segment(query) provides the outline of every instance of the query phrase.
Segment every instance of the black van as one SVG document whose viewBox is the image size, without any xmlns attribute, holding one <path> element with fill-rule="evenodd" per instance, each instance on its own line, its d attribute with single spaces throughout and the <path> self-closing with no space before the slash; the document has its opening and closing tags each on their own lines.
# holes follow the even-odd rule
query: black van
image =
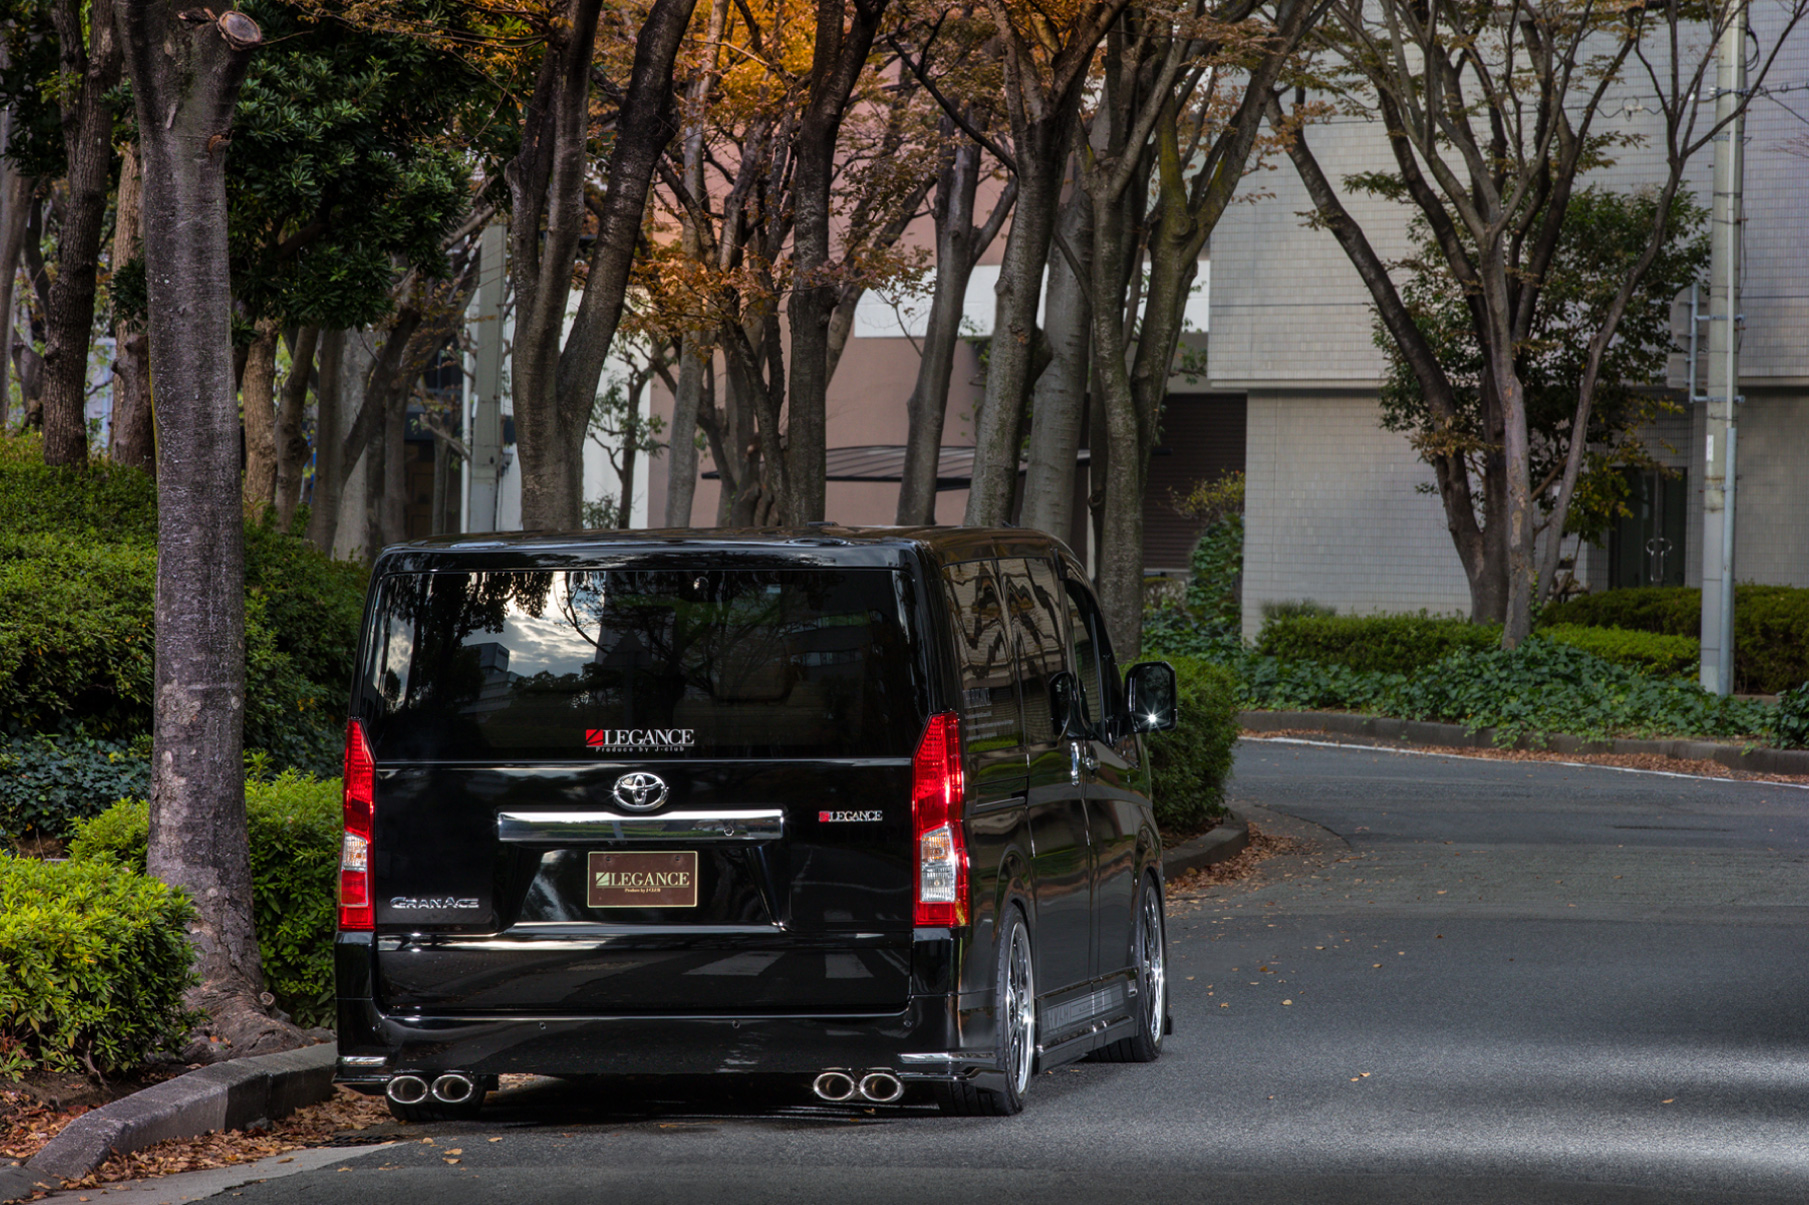
<svg viewBox="0 0 1809 1205">
<path fill-rule="evenodd" d="M 1086 1056 L 1145 1062 L 1159 1055 L 1166 1024 L 1162 861 L 1141 734 L 1174 725 L 1175 675 L 1165 663 L 1134 665 L 1122 681 L 1084 572 L 1060 542 L 1026 530 L 812 527 L 803 530 L 608 533 L 436 539 L 386 549 L 374 568 L 348 722 L 337 978 L 340 1081 L 385 1094 L 404 1120 L 471 1116 L 502 1074 L 791 1074 L 825 1100 L 887 1103 L 918 1087 L 952 1114 L 1015 1114 L 1034 1071 Z"/>
</svg>

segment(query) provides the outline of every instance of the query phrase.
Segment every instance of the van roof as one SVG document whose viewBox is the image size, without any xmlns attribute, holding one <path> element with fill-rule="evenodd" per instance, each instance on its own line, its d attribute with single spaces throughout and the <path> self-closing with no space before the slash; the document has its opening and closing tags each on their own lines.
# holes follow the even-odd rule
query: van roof
<svg viewBox="0 0 1809 1205">
<path fill-rule="evenodd" d="M 413 541 L 384 548 L 375 568 L 381 572 L 424 572 L 466 566 L 489 569 L 526 568 L 549 569 L 584 563 L 675 554 L 717 556 L 727 562 L 774 561 L 883 567 L 903 564 L 918 552 L 944 563 L 995 556 L 1046 556 L 1066 550 L 1062 542 L 1039 530 L 942 526 L 884 526 L 850 527 L 826 522 L 802 527 L 602 530 L 451 535 Z"/>
</svg>

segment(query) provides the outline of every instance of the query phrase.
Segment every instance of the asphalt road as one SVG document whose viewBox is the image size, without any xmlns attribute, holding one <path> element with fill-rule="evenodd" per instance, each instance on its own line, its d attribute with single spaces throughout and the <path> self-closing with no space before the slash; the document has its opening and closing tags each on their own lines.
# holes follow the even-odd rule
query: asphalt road
<svg viewBox="0 0 1809 1205">
<path fill-rule="evenodd" d="M 1026 1114 L 1009 1120 L 946 1120 L 925 1109 L 838 1111 L 766 1097 L 734 1101 L 709 1092 L 653 1093 L 633 1085 L 544 1085 L 514 1092 L 474 1124 L 396 1128 L 394 1146 L 309 1154 L 300 1173 L 225 1190 L 248 1205 L 324 1202 L 637 1202 L 807 1202 L 1155 1200 L 1270 1204 L 1809 1202 L 1809 963 L 1803 947 L 1809 897 L 1809 791 L 1781 786 L 1269 742 L 1243 743 L 1232 794 L 1272 829 L 1301 836 L 1311 852 L 1270 862 L 1264 880 L 1174 908 L 1169 931 L 1176 1033 L 1155 1066 L 1080 1065 L 1038 1078 Z M 131 1205 L 219 1190 L 167 1183 Z"/>
</svg>

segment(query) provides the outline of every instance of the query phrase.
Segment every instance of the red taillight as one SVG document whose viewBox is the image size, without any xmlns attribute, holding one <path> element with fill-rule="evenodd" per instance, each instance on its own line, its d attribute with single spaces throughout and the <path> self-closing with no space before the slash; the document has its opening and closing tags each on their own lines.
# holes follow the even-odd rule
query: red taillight
<svg viewBox="0 0 1809 1205">
<path fill-rule="evenodd" d="M 919 927 L 947 927 L 965 924 L 968 916 L 968 862 L 962 822 L 964 788 L 959 718 L 955 712 L 932 715 L 914 756 L 912 802 L 916 858 L 914 924 Z"/>
<path fill-rule="evenodd" d="M 344 825 L 339 894 L 339 926 L 340 930 L 369 931 L 374 929 L 370 874 L 370 857 L 374 823 L 374 758 L 360 723 L 356 719 L 348 721 L 343 774 L 343 807 Z"/>
</svg>

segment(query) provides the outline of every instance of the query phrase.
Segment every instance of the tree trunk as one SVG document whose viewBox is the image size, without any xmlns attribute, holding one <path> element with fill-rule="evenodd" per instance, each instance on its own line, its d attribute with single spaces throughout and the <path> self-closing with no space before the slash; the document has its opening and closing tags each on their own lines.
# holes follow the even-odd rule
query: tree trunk
<svg viewBox="0 0 1809 1205">
<path fill-rule="evenodd" d="M 85 465 L 88 449 L 85 410 L 99 251 L 109 188 L 113 110 L 105 95 L 120 79 L 120 55 L 112 22 L 106 19 L 106 4 L 84 39 L 82 7 L 76 0 L 58 0 L 51 9 L 60 47 L 63 134 L 68 168 L 65 197 L 60 208 L 57 273 L 48 296 L 44 388 L 44 455 L 47 465 Z"/>
<path fill-rule="evenodd" d="M 9 106 L 0 112 L 0 433 L 9 429 L 9 376 L 12 356 L 14 304 L 14 291 L 18 264 L 25 234 L 30 184 L 6 155 L 10 141 L 13 113 Z M 0 66 L 6 61 L 4 48 L 0 46 Z"/>
<path fill-rule="evenodd" d="M 844 32 L 844 16 L 849 0 L 819 0 L 809 90 L 796 139 L 794 197 L 794 282 L 790 302 L 791 357 L 787 456 L 791 489 L 789 522 L 800 523 L 824 518 L 825 480 L 826 393 L 829 374 L 829 322 L 838 300 L 838 290 L 827 275 L 830 255 L 831 195 L 837 142 L 844 112 L 870 50 L 888 0 L 852 0 L 852 12 Z"/>
<path fill-rule="evenodd" d="M 276 354 L 280 331 L 276 319 L 266 318 L 258 322 L 254 338 L 247 354 L 240 390 L 245 458 L 243 485 L 243 504 L 247 522 L 258 523 L 274 503 L 277 462 L 275 395 Z"/>
<path fill-rule="evenodd" d="M 994 326 L 989 347 L 985 393 L 976 422 L 976 449 L 965 522 L 973 526 L 994 526 L 1008 522 L 1017 479 L 1023 412 L 1038 340 L 1037 313 L 1068 145 L 1078 109 L 1079 89 L 1072 89 L 1058 100 L 1053 111 L 1041 120 L 1029 122 L 1013 146 L 1019 195 L 998 282 Z"/>
<path fill-rule="evenodd" d="M 693 348 L 681 344 L 679 371 L 674 397 L 674 410 L 668 445 L 668 480 L 664 525 L 670 528 L 690 527 L 697 474 L 697 455 L 696 438 L 706 365 L 703 359 Z"/>
<path fill-rule="evenodd" d="M 239 430 L 233 394 L 223 135 L 229 130 L 239 87 L 260 34 L 252 20 L 231 10 L 215 21 L 183 22 L 163 0 L 122 0 L 118 13 L 142 142 L 150 355 L 157 397 L 159 507 L 153 760 L 147 862 L 150 873 L 188 893 L 197 911 L 191 930 L 200 982 L 189 1003 L 210 1013 L 206 1036 L 187 1056 L 253 1055 L 299 1044 L 299 1032 L 267 1015 L 253 916 L 241 741 L 244 709 L 244 627 L 243 525 L 239 507 Z"/>
<path fill-rule="evenodd" d="M 143 321 L 120 321 L 115 323 L 115 362 L 113 368 L 113 402 L 110 457 L 115 464 L 155 473 L 155 453 L 152 422 L 152 398 L 147 337 Z M 111 265 L 114 273 L 142 255 L 142 185 L 137 144 L 128 144 L 122 149 Z"/>
<path fill-rule="evenodd" d="M 278 529 L 286 532 L 290 530 L 299 504 L 310 446 L 303 432 L 306 403 L 319 335 L 318 327 L 306 326 L 297 331 L 292 353 L 291 369 L 285 382 L 277 419 L 276 441 L 277 461 L 274 502 Z"/>
<path fill-rule="evenodd" d="M 993 240 L 1016 201 L 1016 181 L 1009 183 L 982 228 L 973 226 L 983 153 L 977 144 L 964 140 L 945 154 L 936 184 L 936 197 L 932 212 L 936 235 L 936 273 L 917 377 L 908 405 L 908 432 L 896 521 L 908 525 L 934 523 L 936 489 L 948 397 L 968 286 L 975 262 Z M 940 124 L 942 137 L 952 140 L 958 128 L 952 118 L 945 116 Z M 979 115 L 970 109 L 969 120 Z"/>
<path fill-rule="evenodd" d="M 344 423 L 341 404 L 345 334 L 342 330 L 329 329 L 319 335 L 317 400 L 314 442 L 314 477 L 311 495 L 307 539 L 317 550 L 333 555 L 346 470 L 339 453 Z"/>
<path fill-rule="evenodd" d="M 1077 275 L 1065 254 L 1051 253 L 1043 320 L 1053 359 L 1038 378 L 1034 388 L 1022 524 L 1066 540 L 1071 532 L 1074 482 L 1088 377 L 1091 314 L 1088 281 Z M 1059 227 L 1068 247 L 1081 259 L 1081 272 L 1091 270 L 1092 210 L 1087 194 L 1076 179 L 1061 212 Z"/>
</svg>

